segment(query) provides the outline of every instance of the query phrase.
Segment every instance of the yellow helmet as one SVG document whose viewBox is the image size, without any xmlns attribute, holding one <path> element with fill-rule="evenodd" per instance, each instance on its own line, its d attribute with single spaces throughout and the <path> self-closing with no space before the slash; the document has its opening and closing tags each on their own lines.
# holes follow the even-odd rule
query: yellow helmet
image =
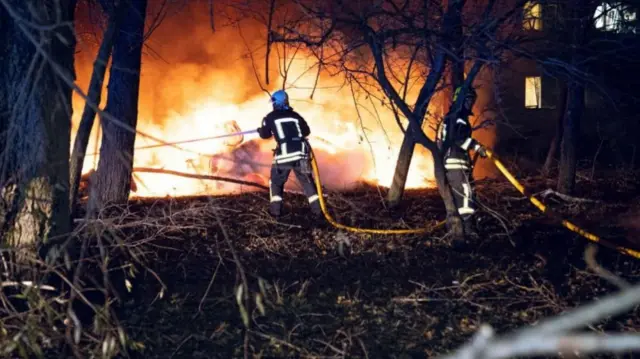
<svg viewBox="0 0 640 359">
<path fill-rule="evenodd" d="M 477 98 L 477 94 L 475 90 L 476 89 L 470 88 L 469 91 L 466 92 L 466 99 L 472 99 L 474 102 Z M 462 86 L 460 86 L 455 90 L 453 98 L 454 103 L 456 101 L 457 101 L 458 96 L 462 88 Z"/>
</svg>

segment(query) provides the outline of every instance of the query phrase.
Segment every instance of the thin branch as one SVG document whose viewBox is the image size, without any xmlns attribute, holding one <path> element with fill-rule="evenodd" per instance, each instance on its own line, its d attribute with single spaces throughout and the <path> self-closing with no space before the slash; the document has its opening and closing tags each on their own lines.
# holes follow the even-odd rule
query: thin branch
<svg viewBox="0 0 640 359">
<path fill-rule="evenodd" d="M 608 317 L 620 314 L 640 304 L 640 285 L 637 285 L 624 291 L 610 295 L 597 301 L 590 305 L 578 308 L 557 318 L 552 318 L 542 322 L 534 327 L 526 329 L 519 333 L 517 337 L 530 336 L 548 336 L 579 328 Z"/>
<path fill-rule="evenodd" d="M 324 56 L 324 45 L 320 45 L 320 55 L 318 61 L 318 69 L 314 83 L 312 91 L 310 95 L 310 99 L 313 99 L 313 97 L 317 88 L 322 69 L 322 64 Z"/>
<path fill-rule="evenodd" d="M 556 355 L 559 353 L 567 355 L 574 355 L 577 353 L 584 355 L 603 353 L 622 353 L 640 350 L 640 335 L 636 334 L 626 334 L 609 333 L 605 334 L 586 334 L 559 336 L 550 336 L 528 341 L 523 341 L 517 344 L 507 342 L 491 343 L 484 358 L 510 358 L 522 356 L 551 355 Z"/>
<path fill-rule="evenodd" d="M 134 167 L 132 172 L 145 173 L 152 173 L 165 174 L 183 177 L 190 178 L 205 180 L 223 181 L 237 184 L 249 186 L 265 190 L 269 190 L 269 187 L 254 182 L 246 181 L 225 177 L 209 175 L 196 174 L 176 171 L 163 169 L 154 168 L 138 167 Z"/>
<path fill-rule="evenodd" d="M 265 61 L 265 81 L 268 86 L 270 82 L 269 79 L 269 62 L 272 40 L 272 24 L 275 7 L 276 0 L 271 0 L 267 28 L 267 41 Z"/>
<path fill-rule="evenodd" d="M 215 26 L 214 7 L 214 0 L 209 0 L 209 11 L 210 25 L 213 32 L 215 32 L 216 31 Z"/>
<path fill-rule="evenodd" d="M 612 334 L 608 335 L 584 334 L 571 335 L 566 333 L 579 329 L 608 317 L 620 314 L 640 304 L 640 284 L 636 286 L 604 298 L 560 316 L 550 318 L 535 326 L 522 329 L 502 338 L 494 338 L 493 329 L 487 325 L 483 325 L 471 341 L 451 354 L 440 357 L 440 359 L 491 359 L 548 354 L 556 355 L 560 352 L 577 353 L 600 353 L 623 352 L 640 349 L 640 334 Z"/>
<path fill-rule="evenodd" d="M 584 258 L 589 268 L 593 270 L 596 274 L 621 289 L 625 289 L 630 287 L 630 284 L 598 264 L 595 257 L 597 252 L 598 247 L 594 244 L 589 244 L 584 254 Z"/>
<path fill-rule="evenodd" d="M 407 66 L 406 74 L 405 79 L 405 84 L 402 97 L 403 101 L 406 101 L 406 98 L 409 86 L 409 81 L 412 68 L 415 61 L 419 52 L 420 48 L 419 46 L 416 46 L 413 53 L 412 54 L 409 62 Z"/>
<path fill-rule="evenodd" d="M 270 92 L 262 85 L 256 65 L 254 57 L 252 52 L 247 41 L 242 32 L 242 30 L 240 24 L 238 24 L 237 28 L 240 36 L 243 41 L 248 52 L 248 56 L 249 56 L 254 73 L 255 76 L 258 84 L 261 90 L 267 94 L 269 96 L 270 96 Z"/>
</svg>

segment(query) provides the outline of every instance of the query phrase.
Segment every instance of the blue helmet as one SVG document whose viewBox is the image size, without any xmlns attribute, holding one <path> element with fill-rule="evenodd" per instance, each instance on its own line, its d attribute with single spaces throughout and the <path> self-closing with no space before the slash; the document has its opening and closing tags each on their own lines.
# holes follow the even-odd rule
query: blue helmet
<svg viewBox="0 0 640 359">
<path fill-rule="evenodd" d="M 271 97 L 271 102 L 274 108 L 274 109 L 285 110 L 290 108 L 289 105 L 289 101 L 287 93 L 283 90 L 279 90 L 275 92 L 274 92 Z"/>
</svg>

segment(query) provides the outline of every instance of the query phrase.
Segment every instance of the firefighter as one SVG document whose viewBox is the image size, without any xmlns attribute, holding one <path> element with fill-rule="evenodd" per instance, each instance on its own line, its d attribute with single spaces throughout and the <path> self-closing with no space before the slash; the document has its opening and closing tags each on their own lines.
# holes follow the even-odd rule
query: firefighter
<svg viewBox="0 0 640 359">
<path fill-rule="evenodd" d="M 447 179 L 451 187 L 458 212 L 463 221 L 465 234 L 477 235 L 474 223 L 474 218 L 476 207 L 472 184 L 472 176 L 473 168 L 468 151 L 473 150 L 482 157 L 486 158 L 486 152 L 483 146 L 471 137 L 472 128 L 469 122 L 469 116 L 473 115 L 472 108 L 477 98 L 474 88 L 464 92 L 464 99 L 461 106 L 456 106 L 457 99 L 462 91 L 460 87 L 454 92 L 453 105 L 444 119 L 441 129 L 440 137 Z"/>
<path fill-rule="evenodd" d="M 274 153 L 269 182 L 270 192 L 270 200 L 269 213 L 276 218 L 282 215 L 283 198 L 284 186 L 292 169 L 301 184 L 313 214 L 319 217 L 322 213 L 310 168 L 310 150 L 306 138 L 310 133 L 310 129 L 305 119 L 290 107 L 287 92 L 280 90 L 272 94 L 271 101 L 274 110 L 265 116 L 258 131 L 261 138 L 266 139 L 274 137 L 277 143 Z"/>
</svg>

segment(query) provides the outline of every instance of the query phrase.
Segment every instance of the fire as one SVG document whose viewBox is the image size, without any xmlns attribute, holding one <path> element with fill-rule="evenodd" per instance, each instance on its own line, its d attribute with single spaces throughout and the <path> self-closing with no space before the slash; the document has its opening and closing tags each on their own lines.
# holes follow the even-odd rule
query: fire
<svg viewBox="0 0 640 359">
<path fill-rule="evenodd" d="M 165 21 L 150 38 L 149 45 L 164 58 L 158 61 L 150 55 L 143 55 L 138 130 L 169 142 L 184 141 L 256 129 L 270 109 L 267 94 L 259 89 L 252 63 L 246 58 L 247 46 L 239 39 L 236 30 L 225 29 L 212 33 L 205 18 L 199 26 L 195 20 L 185 21 L 178 16 Z M 389 109 L 363 97 L 358 100 L 359 106 L 356 110 L 351 89 L 337 76 L 322 75 L 312 100 L 310 94 L 316 79 L 317 69 L 310 71 L 301 50 L 287 74 L 290 84 L 287 88 L 292 106 L 308 121 L 311 129 L 310 142 L 316 152 L 324 186 L 330 189 L 346 189 L 363 182 L 383 186 L 390 186 L 403 135 Z M 135 150 L 133 167 L 151 167 L 198 174 L 212 174 L 264 183 L 268 181 L 274 141 L 259 139 L 257 134 L 179 144 L 180 149 L 168 146 Z M 236 184 L 200 180 L 153 173 L 134 173 L 139 188 L 133 196 L 178 196 L 202 194 L 219 194 L 251 189 Z M 434 187 L 432 161 L 428 152 L 417 145 L 406 188 Z M 88 50 L 77 54 L 76 67 L 79 86 L 87 89 L 96 48 L 80 40 L 80 46 Z M 95 133 L 91 138 L 83 172 L 88 172 L 97 165 L 97 155 L 91 153 L 100 147 Z M 84 104 L 78 95 L 74 97 L 73 136 L 77 128 Z M 135 148 L 153 145 L 158 143 L 138 134 Z M 264 37 L 253 34 L 249 46 L 259 47 Z M 267 89 L 272 91 L 281 86 L 283 80 L 272 77 L 274 84 Z M 102 107 L 108 96 L 105 88 Z M 275 59 L 271 68 L 279 68 Z M 299 186 L 291 181 L 291 190 Z M 178 28 L 183 35 L 177 35 Z"/>
<path fill-rule="evenodd" d="M 310 103 L 293 103 L 294 108 L 306 118 L 312 130 L 309 141 L 319 159 L 319 164 L 324 186 L 335 189 L 345 189 L 362 182 L 387 186 L 391 183 L 397 153 L 402 137 L 398 136 L 388 138 L 381 129 L 368 135 L 368 141 L 355 121 L 344 121 L 345 115 L 352 116 L 346 104 L 344 109 L 331 110 L 320 98 Z M 257 134 L 245 135 L 240 144 L 230 143 L 229 139 L 214 139 L 176 145 L 185 150 L 167 146 L 136 150 L 134 157 L 134 167 L 155 167 L 190 173 L 212 174 L 212 158 L 218 160 L 218 171 L 213 174 L 251 180 L 265 184 L 268 179 L 274 141 L 258 139 Z M 138 130 L 155 137 L 174 142 L 217 136 L 238 131 L 245 131 L 257 128 L 271 106 L 265 96 L 258 96 L 238 104 L 217 101 L 214 97 L 204 95 L 200 98 L 192 100 L 188 112 L 170 114 L 157 124 L 142 116 Z M 152 173 L 135 173 L 139 188 L 134 195 L 143 196 L 185 195 L 227 193 L 239 189 L 238 185 L 222 182 L 218 183 Z M 431 163 L 429 157 L 419 155 L 414 160 L 407 185 L 411 188 L 430 186 Z M 243 150 L 240 146 L 249 142 L 257 143 L 244 163 L 233 161 L 233 152 Z M 137 135 L 136 147 L 157 145 L 156 141 Z M 83 172 L 91 170 L 97 162 L 93 155 L 85 159 Z M 93 135 L 88 148 L 97 148 L 96 139 Z M 79 119 L 81 109 L 76 108 L 74 125 Z M 242 168 L 248 165 L 255 172 L 249 173 Z M 296 99 L 296 91 L 290 91 L 291 98 Z"/>
</svg>

